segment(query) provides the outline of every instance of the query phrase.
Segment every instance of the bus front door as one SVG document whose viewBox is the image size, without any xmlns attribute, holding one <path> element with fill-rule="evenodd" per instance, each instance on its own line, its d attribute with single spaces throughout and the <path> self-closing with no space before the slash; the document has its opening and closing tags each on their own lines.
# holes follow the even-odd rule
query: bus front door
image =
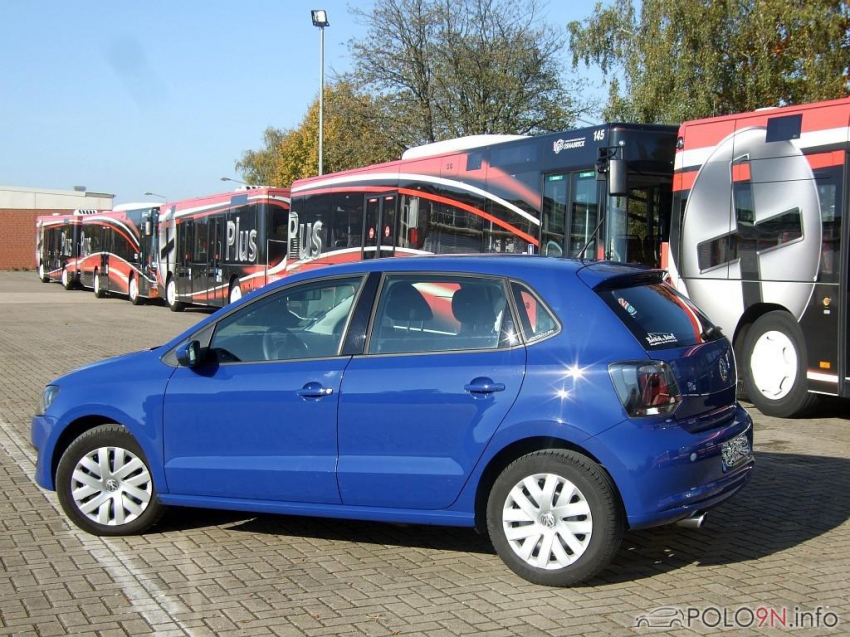
<svg viewBox="0 0 850 637">
<path fill-rule="evenodd" d="M 367 195 L 364 208 L 364 232 L 362 244 L 362 259 L 367 259 L 394 256 L 397 212 L 396 208 L 397 194 L 388 195 L 372 196 Z"/>
</svg>

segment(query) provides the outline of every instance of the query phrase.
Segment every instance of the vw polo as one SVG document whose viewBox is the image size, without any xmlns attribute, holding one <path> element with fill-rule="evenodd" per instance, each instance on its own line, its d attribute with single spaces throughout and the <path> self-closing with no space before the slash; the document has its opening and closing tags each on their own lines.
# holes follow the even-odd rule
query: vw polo
<svg viewBox="0 0 850 637">
<path fill-rule="evenodd" d="M 615 557 L 624 531 L 696 519 L 740 490 L 752 474 L 752 420 L 735 399 L 735 367 L 730 343 L 699 310 L 663 281 L 663 272 L 624 265 L 523 256 L 390 258 L 322 268 L 272 284 L 217 312 L 163 346 L 90 365 L 49 383 L 32 423 L 32 440 L 38 451 L 36 482 L 56 491 L 65 513 L 80 528 L 98 535 L 140 534 L 157 522 L 166 506 L 219 508 L 255 512 L 472 527 L 488 533 L 501 559 L 518 574 L 535 583 L 569 586 L 598 574 Z"/>
</svg>

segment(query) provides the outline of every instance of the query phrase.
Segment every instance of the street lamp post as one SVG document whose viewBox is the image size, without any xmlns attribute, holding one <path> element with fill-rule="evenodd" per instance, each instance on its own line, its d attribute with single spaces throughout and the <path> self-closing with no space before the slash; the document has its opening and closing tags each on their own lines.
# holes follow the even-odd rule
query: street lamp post
<svg viewBox="0 0 850 637">
<path fill-rule="evenodd" d="M 221 177 L 220 180 L 224 182 L 232 182 L 240 184 L 246 186 L 250 186 L 247 183 L 242 181 L 227 177 Z"/>
<path fill-rule="evenodd" d="M 324 28 L 329 26 L 326 10 L 311 10 L 312 24 L 320 29 L 320 85 L 319 102 L 318 163 L 318 174 L 323 175 L 323 114 L 324 92 Z"/>
<path fill-rule="evenodd" d="M 143 194 L 146 196 L 153 196 L 162 198 L 167 204 L 167 199 L 168 198 L 163 195 L 148 191 Z"/>
</svg>

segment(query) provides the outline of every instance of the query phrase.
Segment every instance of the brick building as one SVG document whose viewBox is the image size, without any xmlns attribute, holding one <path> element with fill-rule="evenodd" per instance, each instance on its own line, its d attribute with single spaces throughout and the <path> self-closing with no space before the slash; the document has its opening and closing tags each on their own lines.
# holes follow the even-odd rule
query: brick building
<svg viewBox="0 0 850 637">
<path fill-rule="evenodd" d="M 35 269 L 35 221 L 38 216 L 56 213 L 65 214 L 77 209 L 96 209 L 111 210 L 114 195 L 76 190 L 69 191 L 61 190 L 34 189 L 0 186 L 0 270 L 21 269 Z"/>
</svg>

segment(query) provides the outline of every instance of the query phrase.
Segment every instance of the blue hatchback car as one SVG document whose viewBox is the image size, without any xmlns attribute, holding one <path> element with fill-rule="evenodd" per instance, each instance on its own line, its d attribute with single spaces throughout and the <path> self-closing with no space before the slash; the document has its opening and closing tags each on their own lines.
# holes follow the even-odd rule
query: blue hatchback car
<svg viewBox="0 0 850 637">
<path fill-rule="evenodd" d="M 731 345 L 700 311 L 663 281 L 663 272 L 611 263 L 593 263 L 529 256 L 472 256 L 385 259 L 317 269 L 270 285 L 221 310 L 166 345 L 87 366 L 48 384 L 32 426 L 32 441 L 38 450 L 37 483 L 56 491 L 66 514 L 80 528 L 100 536 L 141 533 L 156 523 L 167 505 L 397 522 L 466 526 L 488 532 L 496 551 L 511 569 L 531 582 L 568 586 L 598 574 L 616 555 L 624 531 L 694 519 L 739 491 L 752 474 L 752 420 L 735 399 L 736 376 Z"/>
</svg>

